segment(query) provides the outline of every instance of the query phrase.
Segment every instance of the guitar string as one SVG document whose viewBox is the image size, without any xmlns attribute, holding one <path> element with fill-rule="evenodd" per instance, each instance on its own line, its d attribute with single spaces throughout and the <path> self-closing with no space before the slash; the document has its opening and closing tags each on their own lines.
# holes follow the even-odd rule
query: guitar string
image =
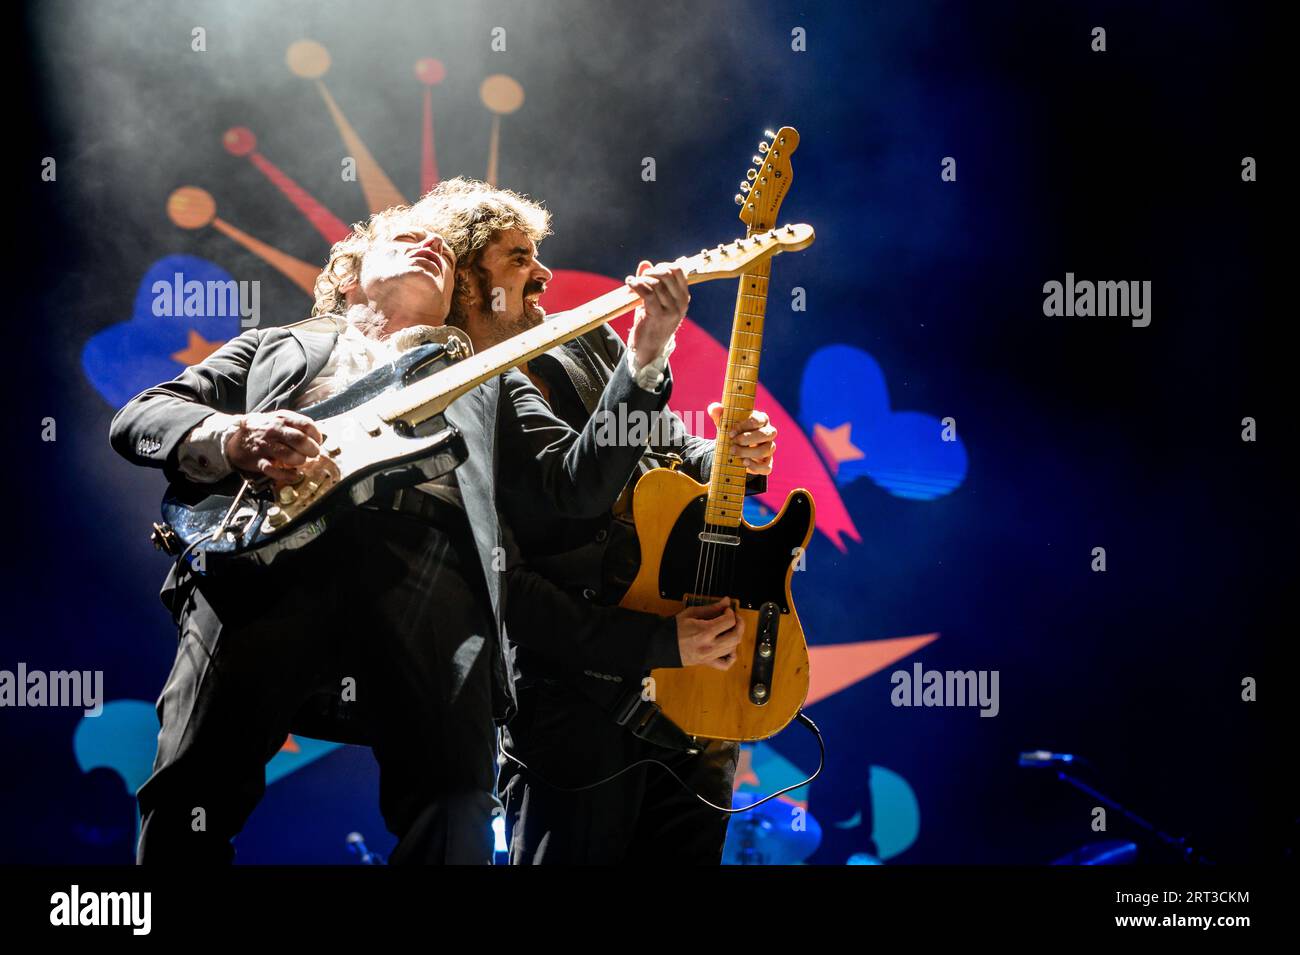
<svg viewBox="0 0 1300 955">
<path fill-rule="evenodd" d="M 729 459 L 729 441 L 724 435 L 730 426 L 725 422 L 725 403 L 724 414 L 720 416 L 718 435 L 715 442 L 714 467 L 710 483 L 710 489 L 705 506 L 705 533 L 709 535 L 719 535 L 723 529 L 721 525 L 714 525 L 709 519 L 711 506 L 714 502 L 715 494 L 714 489 L 719 479 L 719 451 L 726 450 Z M 713 585 L 715 564 L 718 556 L 719 545 L 707 538 L 701 545 L 701 554 L 704 559 L 704 578 L 696 581 L 696 592 L 701 598 L 718 596 Z M 724 390 L 726 380 L 724 376 Z"/>
<path fill-rule="evenodd" d="M 720 523 L 715 525 L 708 522 L 710 505 L 715 503 L 717 485 L 727 483 L 725 467 L 731 465 L 732 451 L 729 432 L 732 423 L 726 413 L 728 409 L 724 401 L 723 413 L 720 417 L 718 438 L 715 447 L 715 472 L 711 481 L 710 500 L 706 506 L 706 528 L 708 532 L 720 536 L 725 530 L 725 526 Z M 709 541 L 705 545 L 708 549 L 709 560 L 706 564 L 706 576 L 702 586 L 703 591 L 711 596 L 725 597 L 730 595 L 715 593 L 721 587 L 715 587 L 715 575 L 718 570 L 719 557 L 725 558 L 718 549 L 727 546 Z M 738 293 L 738 311 L 743 311 L 743 281 L 742 277 Z M 737 340 L 735 323 L 733 321 L 733 335 L 730 343 L 733 347 Z M 728 358 L 728 374 L 724 380 L 724 391 L 726 380 L 730 378 L 730 359 L 731 351 L 729 347 Z"/>
<path fill-rule="evenodd" d="M 706 555 L 704 581 L 700 581 L 697 567 L 696 593 L 706 593 L 712 597 L 725 586 L 729 590 L 734 578 L 736 558 L 734 545 L 715 544 L 711 541 L 704 541 L 701 547 L 701 559 Z M 728 466 L 739 465 L 740 461 L 733 458 L 730 436 L 722 437 L 721 430 L 728 431 L 734 422 L 724 413 L 720 422 L 723 427 L 720 431 L 718 442 L 723 448 L 715 447 L 715 460 L 718 456 L 717 451 L 726 450 L 724 456 Z M 723 534 L 727 529 L 727 525 L 709 523 L 708 505 L 706 503 L 705 525 L 706 533 Z M 743 277 L 739 291 L 738 312 L 744 315 L 745 309 Z M 753 334 L 741 332 L 733 323 L 733 346 L 739 339 L 738 334 Z M 715 479 L 720 479 L 720 483 L 729 485 L 725 470 L 721 475 L 715 474 Z M 728 371 L 732 371 L 730 360 Z"/>
<path fill-rule="evenodd" d="M 721 589 L 725 586 L 728 592 L 725 596 L 730 596 L 730 590 L 735 578 L 735 568 L 737 560 L 737 552 L 739 545 L 729 545 L 719 554 L 720 558 L 713 569 L 718 573 L 717 589 Z M 729 433 L 725 443 L 727 452 L 726 457 L 728 465 L 735 467 L 742 467 L 745 461 L 735 455 L 731 439 Z M 745 296 L 749 294 L 744 291 L 742 278 L 742 285 L 740 290 L 739 311 L 745 314 Z M 732 342 L 739 341 L 739 335 L 753 335 L 762 333 L 753 331 L 745 332 L 739 330 L 738 325 Z M 728 432 L 732 426 L 736 423 L 732 416 L 725 416 L 723 423 Z M 760 274 L 753 275 L 755 291 L 758 287 L 758 280 L 766 278 Z M 740 505 L 743 515 L 743 501 L 744 489 L 742 484 L 741 492 Z M 726 529 L 719 524 L 719 532 Z M 756 317 L 753 313 L 749 313 L 751 318 Z M 714 582 L 710 579 L 711 590 Z M 740 391 L 743 395 L 743 383 Z M 738 533 L 739 521 L 736 528 Z"/>
</svg>

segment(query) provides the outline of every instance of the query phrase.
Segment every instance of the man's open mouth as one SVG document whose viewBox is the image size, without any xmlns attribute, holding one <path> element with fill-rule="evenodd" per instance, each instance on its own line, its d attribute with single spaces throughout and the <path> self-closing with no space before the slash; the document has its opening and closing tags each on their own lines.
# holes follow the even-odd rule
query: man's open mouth
<svg viewBox="0 0 1300 955">
<path fill-rule="evenodd" d="M 425 267 L 437 274 L 442 274 L 446 268 L 446 263 L 444 259 L 436 253 L 429 249 L 419 249 L 412 252 L 411 256 L 413 260 L 418 263 L 426 263 Z"/>
</svg>

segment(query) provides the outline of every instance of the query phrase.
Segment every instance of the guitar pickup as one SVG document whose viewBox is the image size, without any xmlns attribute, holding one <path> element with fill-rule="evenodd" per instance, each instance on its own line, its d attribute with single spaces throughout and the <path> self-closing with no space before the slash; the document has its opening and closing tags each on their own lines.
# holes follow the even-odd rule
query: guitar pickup
<svg viewBox="0 0 1300 955">
<path fill-rule="evenodd" d="M 749 694 L 750 703 L 760 706 L 765 705 L 771 698 L 771 682 L 774 669 L 776 649 L 781 612 L 778 604 L 769 600 L 760 606 L 754 653 L 751 671 Z"/>
<path fill-rule="evenodd" d="M 699 533 L 698 538 L 701 542 L 731 546 L 739 546 L 741 541 L 738 535 L 723 534 L 719 533 L 703 531 Z"/>
</svg>

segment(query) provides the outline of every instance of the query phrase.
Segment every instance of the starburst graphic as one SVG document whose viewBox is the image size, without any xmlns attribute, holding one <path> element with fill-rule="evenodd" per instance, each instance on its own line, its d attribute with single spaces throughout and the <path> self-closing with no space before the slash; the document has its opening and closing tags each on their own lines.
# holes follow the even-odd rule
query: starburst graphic
<svg viewBox="0 0 1300 955">
<path fill-rule="evenodd" d="M 169 255 L 153 264 L 141 279 L 132 318 L 101 331 L 85 345 L 82 368 L 110 405 L 121 405 L 134 394 L 207 357 L 240 331 L 238 316 L 156 316 L 150 308 L 152 284 L 179 276 L 200 281 L 230 282 L 230 275 L 216 264 L 192 255 Z M 775 512 L 793 488 L 806 487 L 817 501 L 817 528 L 830 544 L 846 553 L 847 541 L 862 541 L 835 484 L 840 463 L 862 456 L 849 441 L 849 425 L 813 427 L 814 439 L 761 383 L 754 404 L 768 412 L 781 434 L 781 463 L 755 504 L 756 514 Z M 288 45 L 285 61 L 290 73 L 314 85 L 354 167 L 363 199 L 371 213 L 409 202 L 367 147 L 326 84 L 331 62 L 328 49 L 306 38 Z M 166 200 L 164 213 L 173 226 L 186 231 L 213 229 L 290 281 L 305 294 L 304 313 L 309 309 L 319 268 L 244 230 L 221 214 L 214 189 L 188 183 L 175 189 Z M 810 647 L 813 679 L 808 705 L 860 682 L 938 638 L 935 634 Z M 236 125 L 219 134 L 219 143 L 230 155 L 247 161 L 327 244 L 347 236 L 350 227 L 260 149 L 255 130 Z M 726 372 L 727 348 L 688 317 L 676 334 L 674 407 L 702 409 L 716 399 Z M 500 73 L 483 79 L 478 96 L 491 121 L 484 179 L 495 186 L 508 117 L 524 106 L 525 88 L 512 77 Z M 414 64 L 414 76 L 422 88 L 420 194 L 439 182 L 433 105 L 435 88 L 446 78 L 446 66 L 435 58 L 422 58 Z M 542 301 L 549 315 L 563 312 L 623 284 L 618 279 L 594 272 L 557 268 Z M 97 734 L 80 740 L 77 752 L 84 766 L 107 765 L 119 768 L 129 783 L 146 771 L 147 749 L 111 735 Z M 268 767 L 268 780 L 279 778 L 334 750 L 338 744 L 290 738 Z M 629 314 L 611 324 L 625 339 L 632 319 Z"/>
</svg>

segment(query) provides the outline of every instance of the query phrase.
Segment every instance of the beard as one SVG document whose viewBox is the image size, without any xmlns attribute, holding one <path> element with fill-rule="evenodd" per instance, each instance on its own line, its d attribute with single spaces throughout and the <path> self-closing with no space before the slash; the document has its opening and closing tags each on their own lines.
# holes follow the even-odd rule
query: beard
<svg viewBox="0 0 1300 955">
<path fill-rule="evenodd" d="M 515 314 L 494 312 L 488 305 L 492 299 L 489 275 L 474 266 L 466 270 L 458 270 L 446 324 L 459 328 L 478 337 L 486 345 L 497 344 L 541 323 L 542 319 L 534 318 L 523 305 L 522 297 L 543 291 L 543 285 L 530 282 L 522 290 L 519 311 Z"/>
</svg>

